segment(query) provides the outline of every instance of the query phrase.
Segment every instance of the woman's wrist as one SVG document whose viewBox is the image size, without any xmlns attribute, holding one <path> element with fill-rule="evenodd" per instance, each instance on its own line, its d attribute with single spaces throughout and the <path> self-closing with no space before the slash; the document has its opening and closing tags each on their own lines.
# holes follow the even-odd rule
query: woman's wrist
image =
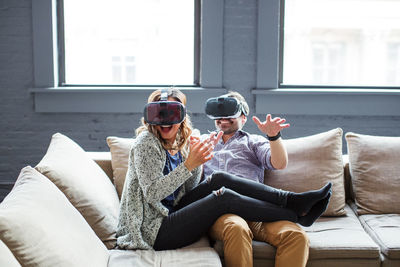
<svg viewBox="0 0 400 267">
<path fill-rule="evenodd" d="M 194 168 L 190 162 L 187 161 L 189 160 L 185 160 L 184 163 L 185 167 L 191 172 L 195 167 Z"/>
</svg>

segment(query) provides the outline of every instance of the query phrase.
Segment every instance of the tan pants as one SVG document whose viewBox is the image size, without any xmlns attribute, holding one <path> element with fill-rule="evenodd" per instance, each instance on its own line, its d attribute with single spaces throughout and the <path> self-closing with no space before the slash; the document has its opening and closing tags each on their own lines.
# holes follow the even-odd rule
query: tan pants
<svg viewBox="0 0 400 267">
<path fill-rule="evenodd" d="M 263 241 L 268 243 L 276 247 L 275 267 L 284 267 L 288 266 L 293 267 L 306 265 L 308 259 L 309 249 L 309 241 L 307 236 L 303 229 L 295 223 L 287 221 L 280 221 L 268 223 L 256 222 L 249 222 L 234 214 L 226 214 L 218 218 L 209 232 L 212 238 L 223 241 L 224 245 L 224 259 L 226 267 L 240 266 L 245 267 L 253 267 L 252 240 Z"/>
</svg>

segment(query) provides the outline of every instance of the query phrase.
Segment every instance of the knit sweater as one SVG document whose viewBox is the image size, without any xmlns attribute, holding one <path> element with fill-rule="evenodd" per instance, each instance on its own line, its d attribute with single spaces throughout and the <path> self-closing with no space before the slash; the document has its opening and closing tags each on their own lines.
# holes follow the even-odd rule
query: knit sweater
<svg viewBox="0 0 400 267">
<path fill-rule="evenodd" d="M 183 163 L 179 165 L 167 175 L 163 175 L 163 171 L 166 159 L 166 153 L 159 140 L 151 133 L 145 130 L 137 136 L 130 151 L 128 168 L 121 199 L 118 227 L 117 228 L 117 244 L 119 248 L 126 249 L 152 249 L 164 216 L 168 216 L 168 209 L 160 202 L 182 185 L 174 204 L 175 206 L 179 201 L 183 195 L 192 189 L 199 183 L 201 174 L 201 168 L 199 167 L 190 172 Z"/>
</svg>

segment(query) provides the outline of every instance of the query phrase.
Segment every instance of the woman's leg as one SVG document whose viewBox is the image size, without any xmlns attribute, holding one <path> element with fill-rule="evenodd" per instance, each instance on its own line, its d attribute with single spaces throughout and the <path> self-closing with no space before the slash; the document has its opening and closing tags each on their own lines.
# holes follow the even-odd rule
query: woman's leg
<svg viewBox="0 0 400 267">
<path fill-rule="evenodd" d="M 241 178 L 223 171 L 214 172 L 214 173 L 208 177 L 188 194 L 183 197 L 179 204 L 179 207 L 182 207 L 206 196 L 213 191 L 223 187 L 223 186 L 241 194 L 257 199 L 265 201 L 284 207 L 286 204 L 286 200 L 289 192 L 274 188 L 270 186 L 263 184 L 247 179 Z"/>
<path fill-rule="evenodd" d="M 241 194 L 257 199 L 269 202 L 282 207 L 287 207 L 295 211 L 297 215 L 302 216 L 308 213 L 309 210 L 320 200 L 327 196 L 331 188 L 330 182 L 319 190 L 309 191 L 302 193 L 295 193 L 274 188 L 270 186 L 247 179 L 241 178 L 225 172 L 215 172 L 204 181 L 191 191 L 191 195 L 187 195 L 179 202 L 179 207 L 182 207 L 205 196 L 211 192 L 223 186 Z"/>
<path fill-rule="evenodd" d="M 228 213 L 236 214 L 247 220 L 268 222 L 280 220 L 288 220 L 293 222 L 297 222 L 297 215 L 292 210 L 280 207 L 271 203 L 242 195 L 229 189 L 222 188 L 218 193 L 214 192 L 198 200 L 193 202 L 171 214 L 165 218 L 160 228 L 154 247 L 155 250 L 173 249 L 185 246 L 194 242 L 207 233 L 207 232 L 216 220 L 222 215 Z"/>
</svg>

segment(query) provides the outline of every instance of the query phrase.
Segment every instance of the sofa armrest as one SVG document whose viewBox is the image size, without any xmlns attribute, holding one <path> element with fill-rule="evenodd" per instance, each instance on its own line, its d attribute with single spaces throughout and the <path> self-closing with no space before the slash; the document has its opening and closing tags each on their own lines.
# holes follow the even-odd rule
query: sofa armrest
<svg viewBox="0 0 400 267">
<path fill-rule="evenodd" d="M 113 172 L 111 162 L 111 153 L 109 152 L 86 152 L 91 159 L 92 159 L 100 166 L 110 179 L 113 183 Z"/>
</svg>

